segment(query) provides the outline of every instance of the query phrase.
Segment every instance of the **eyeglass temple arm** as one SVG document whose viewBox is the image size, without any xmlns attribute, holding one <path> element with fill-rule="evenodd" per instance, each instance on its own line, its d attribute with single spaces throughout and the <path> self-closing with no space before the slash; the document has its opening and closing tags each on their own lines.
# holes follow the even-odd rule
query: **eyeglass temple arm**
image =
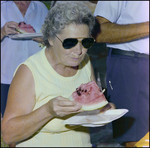
<svg viewBox="0 0 150 148">
<path fill-rule="evenodd" d="M 53 34 L 63 43 L 57 36 L 54 32 Z"/>
</svg>

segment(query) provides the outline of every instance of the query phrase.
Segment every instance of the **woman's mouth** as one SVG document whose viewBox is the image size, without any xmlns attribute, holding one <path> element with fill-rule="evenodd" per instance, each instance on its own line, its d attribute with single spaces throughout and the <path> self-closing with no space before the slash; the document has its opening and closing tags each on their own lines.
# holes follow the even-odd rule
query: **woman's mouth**
<svg viewBox="0 0 150 148">
<path fill-rule="evenodd" d="M 79 58 L 71 58 L 74 60 L 79 60 Z"/>
</svg>

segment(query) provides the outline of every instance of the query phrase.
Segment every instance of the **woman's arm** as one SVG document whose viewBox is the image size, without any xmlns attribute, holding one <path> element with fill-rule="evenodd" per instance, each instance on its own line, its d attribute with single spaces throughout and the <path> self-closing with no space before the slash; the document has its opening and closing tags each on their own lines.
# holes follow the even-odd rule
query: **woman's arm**
<svg viewBox="0 0 150 148">
<path fill-rule="evenodd" d="M 2 133 L 4 141 L 8 144 L 14 143 L 25 139 L 31 136 L 40 128 L 49 121 L 52 117 L 59 116 L 63 116 L 72 113 L 77 112 L 81 107 L 82 106 L 77 106 L 75 102 L 67 100 L 67 99 L 60 97 L 55 98 L 51 100 L 47 103 L 43 105 L 39 108 L 33 111 L 36 102 L 35 97 L 35 86 L 33 77 L 31 72 L 27 66 L 23 65 L 21 65 L 15 75 L 10 86 L 7 104 L 4 116 L 2 122 Z"/>
<path fill-rule="evenodd" d="M 108 20 L 100 16 L 97 16 L 96 18 L 100 25 L 100 33 L 98 33 L 96 37 L 96 41 L 102 43 L 119 43 L 131 41 L 137 39 L 142 38 L 149 35 L 149 21 L 147 22 L 140 23 L 134 24 L 120 25 L 113 23 L 112 23 Z"/>
<path fill-rule="evenodd" d="M 6 108 L 3 120 L 2 121 L 2 131 L 5 142 L 9 144 L 13 142 L 17 142 L 23 139 L 25 139 L 32 135 L 34 133 L 43 125 L 52 118 L 51 117 L 47 112 L 46 113 L 45 106 L 43 106 L 36 110 L 32 112 L 33 108 L 35 104 L 35 90 L 34 81 L 31 73 L 29 69 L 24 65 L 22 65 L 18 70 L 10 86 L 9 92 L 8 95 L 8 99 Z"/>
</svg>

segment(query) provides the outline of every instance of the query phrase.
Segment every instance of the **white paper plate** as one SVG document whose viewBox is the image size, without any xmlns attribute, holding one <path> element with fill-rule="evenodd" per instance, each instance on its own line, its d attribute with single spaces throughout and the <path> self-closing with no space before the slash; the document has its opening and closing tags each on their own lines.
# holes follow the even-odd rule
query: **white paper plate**
<svg viewBox="0 0 150 148">
<path fill-rule="evenodd" d="M 83 124 L 80 126 L 89 127 L 98 127 L 106 125 L 104 124 L 96 124 L 98 125 L 94 124 Z"/>
<path fill-rule="evenodd" d="M 98 127 L 106 125 L 104 124 L 96 124 L 98 125 L 94 124 L 83 124 L 80 126 L 89 127 Z M 68 124 L 71 126 L 76 126 L 73 124 Z"/>
<path fill-rule="evenodd" d="M 64 124 L 75 125 L 80 125 L 88 127 L 91 127 L 102 126 L 115 120 L 121 117 L 129 111 L 126 109 L 110 109 L 103 113 L 99 113 L 100 110 L 90 111 L 83 112 L 76 115 L 63 121 L 62 123 Z"/>
<path fill-rule="evenodd" d="M 8 36 L 12 39 L 31 39 L 37 37 L 41 37 L 44 35 L 41 33 L 26 33 L 24 34 L 14 34 L 16 35 L 12 34 L 14 35 L 10 35 Z"/>
</svg>

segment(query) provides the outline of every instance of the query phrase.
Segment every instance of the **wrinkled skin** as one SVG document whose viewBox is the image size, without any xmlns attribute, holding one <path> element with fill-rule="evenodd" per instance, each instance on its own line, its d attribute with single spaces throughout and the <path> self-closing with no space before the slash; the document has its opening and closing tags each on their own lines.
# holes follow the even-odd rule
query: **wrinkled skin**
<svg viewBox="0 0 150 148">
<path fill-rule="evenodd" d="M 68 100 L 67 98 L 64 98 L 60 96 L 55 98 L 54 98 L 50 100 L 47 104 L 48 108 L 48 110 L 53 117 L 62 117 L 73 113 L 82 112 L 80 109 L 82 107 L 81 105 L 76 103 L 76 102 Z"/>
</svg>

